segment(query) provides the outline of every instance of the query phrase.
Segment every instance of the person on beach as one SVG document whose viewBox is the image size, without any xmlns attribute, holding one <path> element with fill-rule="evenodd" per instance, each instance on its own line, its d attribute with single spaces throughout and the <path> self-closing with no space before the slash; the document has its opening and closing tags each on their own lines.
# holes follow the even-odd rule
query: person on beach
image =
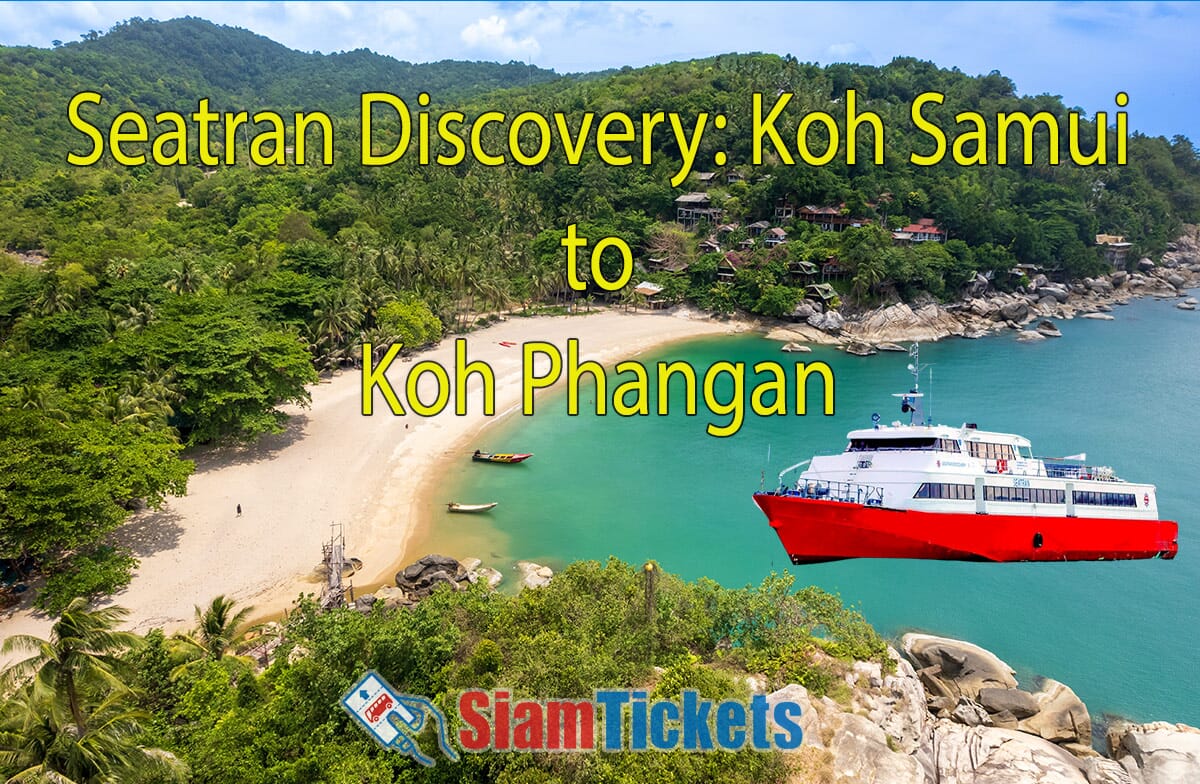
<svg viewBox="0 0 1200 784">
<path fill-rule="evenodd" d="M 236 507 L 236 516 L 241 518 L 242 514 L 242 508 L 239 502 Z"/>
</svg>

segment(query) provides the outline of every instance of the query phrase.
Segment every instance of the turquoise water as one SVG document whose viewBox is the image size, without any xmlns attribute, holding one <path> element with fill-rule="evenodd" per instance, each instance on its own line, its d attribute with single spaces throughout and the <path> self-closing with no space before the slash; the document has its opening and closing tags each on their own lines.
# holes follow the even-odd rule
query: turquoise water
<svg viewBox="0 0 1200 784">
<path fill-rule="evenodd" d="M 1033 440 L 1035 454 L 1088 453 L 1089 463 L 1113 466 L 1123 478 L 1157 483 L 1162 516 L 1180 521 L 1180 553 L 1174 561 L 1049 564 L 1001 564 L 868 560 L 793 567 L 751 497 L 764 470 L 768 487 L 782 468 L 816 454 L 841 451 L 848 429 L 869 426 L 872 411 L 890 421 L 901 417 L 891 393 L 906 388 L 908 356 L 898 353 L 859 358 L 820 348 L 808 356 L 780 354 L 777 343 L 752 335 L 677 344 L 642 359 L 687 359 L 702 369 L 715 361 L 827 360 L 836 376 L 836 416 L 753 417 L 732 438 L 718 439 L 704 434 L 710 413 L 661 417 L 565 416 L 565 396 L 540 398 L 536 417 L 510 417 L 483 434 L 479 446 L 499 451 L 531 451 L 536 457 L 519 466 L 472 465 L 466 456 L 450 475 L 446 499 L 501 502 L 489 517 L 438 515 L 431 541 L 458 556 L 477 555 L 503 569 L 519 558 L 557 565 L 574 560 L 616 557 L 637 563 L 651 558 L 687 579 L 708 576 L 730 587 L 757 582 L 773 570 L 793 572 L 799 584 L 812 583 L 839 594 L 888 636 L 915 629 L 970 640 L 992 650 L 1016 668 L 1024 685 L 1038 673 L 1070 684 L 1098 718 L 1103 713 L 1200 725 L 1200 699 L 1193 685 L 1200 639 L 1197 587 L 1200 583 L 1200 456 L 1200 420 L 1194 409 L 1200 382 L 1200 315 L 1155 300 L 1114 308 L 1115 322 L 1078 319 L 1060 323 L 1064 338 L 1023 345 L 1007 335 L 977 341 L 953 340 L 922 345 L 921 360 L 933 364 L 932 409 L 934 421 L 1019 433 Z"/>
</svg>

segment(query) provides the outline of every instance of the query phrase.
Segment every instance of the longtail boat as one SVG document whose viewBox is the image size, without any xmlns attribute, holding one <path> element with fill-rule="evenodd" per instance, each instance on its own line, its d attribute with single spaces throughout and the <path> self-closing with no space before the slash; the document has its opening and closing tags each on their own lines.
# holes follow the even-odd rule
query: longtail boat
<svg viewBox="0 0 1200 784">
<path fill-rule="evenodd" d="M 476 450 L 472 456 L 472 460 L 478 462 L 486 462 L 511 464 L 520 463 L 533 456 L 531 453 L 492 453 Z"/>
</svg>

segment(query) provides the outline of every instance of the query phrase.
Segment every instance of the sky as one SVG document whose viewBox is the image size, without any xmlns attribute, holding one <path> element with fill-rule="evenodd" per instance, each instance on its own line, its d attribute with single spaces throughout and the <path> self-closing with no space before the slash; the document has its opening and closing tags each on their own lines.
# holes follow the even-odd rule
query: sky
<svg viewBox="0 0 1200 784">
<path fill-rule="evenodd" d="M 692 59 L 732 51 L 789 54 L 809 63 L 853 62 L 883 66 L 895 56 L 913 56 L 975 75 L 997 70 L 1015 81 L 1020 94 L 1053 94 L 1091 114 L 1100 109 L 1115 113 L 1114 94 L 1127 91 L 1130 128 L 1152 135 L 1200 137 L 1200 3 L 962 3 L 494 2 L 328 3 L 216 2 L 0 3 L 0 44 L 50 47 L 53 40 L 74 41 L 89 30 L 103 31 L 131 16 L 163 20 L 192 14 L 218 23 L 242 27 L 299 50 L 329 52 L 365 48 L 415 63 L 445 59 L 523 61 L 564 73 Z"/>
</svg>

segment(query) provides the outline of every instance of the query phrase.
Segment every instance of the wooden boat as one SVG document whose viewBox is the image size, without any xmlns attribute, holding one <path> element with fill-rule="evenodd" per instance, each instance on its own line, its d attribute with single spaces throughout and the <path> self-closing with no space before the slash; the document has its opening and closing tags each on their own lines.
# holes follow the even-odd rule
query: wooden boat
<svg viewBox="0 0 1200 784">
<path fill-rule="evenodd" d="M 472 455 L 473 461 L 512 464 L 519 463 L 533 456 L 531 453 L 490 453 L 477 450 Z"/>
<path fill-rule="evenodd" d="M 462 513 L 476 513 L 488 511 L 497 506 L 499 502 L 494 502 L 483 504 L 463 504 L 451 502 L 446 505 L 449 512 Z"/>
</svg>

